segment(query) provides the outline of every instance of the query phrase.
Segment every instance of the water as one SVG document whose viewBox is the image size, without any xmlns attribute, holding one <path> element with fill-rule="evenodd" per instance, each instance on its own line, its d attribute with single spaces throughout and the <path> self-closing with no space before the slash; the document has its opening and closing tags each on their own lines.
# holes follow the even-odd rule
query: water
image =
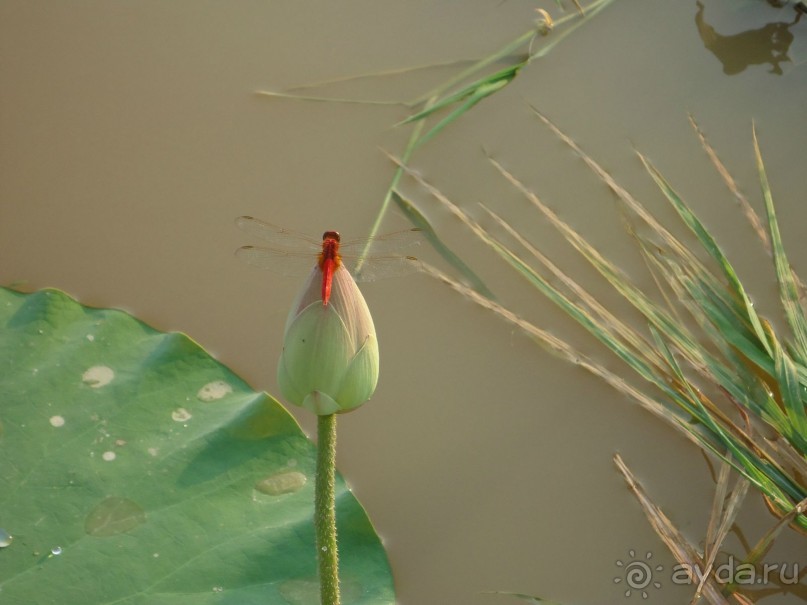
<svg viewBox="0 0 807 605">
<path fill-rule="evenodd" d="M 404 107 L 313 103 L 256 97 L 252 93 L 366 73 L 485 56 L 527 30 L 534 19 L 535 2 L 450 1 L 237 4 L 197 10 L 191 1 L 127 6 L 95 0 L 76 6 L 50 5 L 47 16 L 22 1 L 0 19 L 0 37 L 12 60 L 2 62 L 4 110 L 0 115 L 1 281 L 61 287 L 89 305 L 125 307 L 156 327 L 186 331 L 255 386 L 277 394 L 275 370 L 286 314 L 300 284 L 242 266 L 232 252 L 248 242 L 232 225 L 234 217 L 248 213 L 306 233 L 337 229 L 346 237 L 366 235 L 395 169 L 378 147 L 400 156 L 410 131 L 390 126 L 408 115 Z M 622 602 L 624 591 L 612 581 L 630 548 L 669 569 L 674 563 L 613 468 L 612 455 L 619 450 L 650 493 L 696 544 L 704 534 L 714 485 L 698 451 L 654 418 L 579 369 L 553 358 L 513 328 L 425 275 L 363 286 L 379 335 L 382 371 L 377 392 L 360 411 L 340 418 L 339 463 L 387 544 L 401 605 L 442 602 L 487 605 L 491 589 L 525 592 L 568 603 Z M 770 263 L 700 147 L 686 117 L 691 111 L 756 209 L 761 209 L 751 145 L 751 121 L 755 121 L 792 263 L 805 273 L 804 220 L 804 100 L 807 96 L 807 18 L 793 24 L 792 4 L 779 10 L 761 1 L 712 0 L 700 14 L 696 2 L 619 0 L 522 72 L 508 87 L 484 101 L 415 153 L 412 165 L 450 198 L 481 217 L 479 201 L 506 216 L 607 304 L 621 304 L 487 161 L 486 152 L 501 162 L 563 218 L 650 288 L 609 192 L 529 111 L 533 103 L 666 222 L 676 221 L 634 156 L 634 146 L 648 156 L 681 192 L 724 246 L 763 314 L 777 313 Z M 622 372 L 622 368 L 547 302 L 539 298 L 418 187 L 405 179 L 402 185 L 452 248 L 465 259 L 508 306 Z M 410 100 L 456 72 L 444 67 L 391 78 L 352 81 L 307 93 L 380 100 Z M 753 494 L 741 519 L 748 535 L 761 536 L 773 521 Z M 665 581 L 648 595 L 655 605 L 687 602 L 692 588 Z M 776 560 L 803 559 L 803 544 L 786 534 L 777 541 Z M 383 230 L 408 227 L 400 212 L 390 212 Z M 304 428 L 313 433 L 313 418 L 294 409 Z M 209 385 L 197 393 L 200 400 L 223 392 Z M 557 19 L 562 15 L 553 1 L 540 4 Z M 785 23 L 761 43 L 767 24 Z"/>
</svg>

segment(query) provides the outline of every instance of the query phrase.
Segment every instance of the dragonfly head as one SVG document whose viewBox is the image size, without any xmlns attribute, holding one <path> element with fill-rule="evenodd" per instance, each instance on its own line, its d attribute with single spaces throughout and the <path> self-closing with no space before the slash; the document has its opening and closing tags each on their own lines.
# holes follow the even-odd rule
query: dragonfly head
<svg viewBox="0 0 807 605">
<path fill-rule="evenodd" d="M 335 240 L 336 242 L 340 242 L 340 236 L 339 232 L 335 231 L 326 231 L 325 233 L 324 231 L 322 238 L 324 243 L 327 240 Z"/>
</svg>

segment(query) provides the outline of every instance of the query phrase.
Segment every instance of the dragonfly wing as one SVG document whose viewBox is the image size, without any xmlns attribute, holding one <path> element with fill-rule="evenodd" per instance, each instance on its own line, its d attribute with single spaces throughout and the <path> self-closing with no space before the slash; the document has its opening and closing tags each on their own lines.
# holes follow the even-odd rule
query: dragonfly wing
<svg viewBox="0 0 807 605">
<path fill-rule="evenodd" d="M 391 255 L 407 251 L 425 242 L 425 236 L 423 230 L 419 228 L 412 228 L 367 238 L 344 240 L 340 246 L 340 251 L 343 256 L 349 258 L 357 258 L 362 255 L 377 256 Z"/>
<path fill-rule="evenodd" d="M 351 274 L 357 282 L 367 282 L 402 276 L 416 272 L 420 269 L 420 261 L 414 257 L 398 255 L 392 255 L 388 256 L 377 256 L 369 257 L 362 262 L 356 261 L 349 266 L 349 270 Z"/>
<path fill-rule="evenodd" d="M 269 270 L 278 275 L 289 276 L 298 276 L 306 274 L 316 263 L 316 258 L 309 253 L 300 253 L 254 246 L 245 246 L 236 250 L 236 256 L 245 263 L 258 268 Z"/>
<path fill-rule="evenodd" d="M 271 243 L 267 246 L 245 246 L 237 250 L 236 255 L 247 264 L 272 271 L 278 275 L 297 276 L 310 271 L 322 249 L 322 242 L 306 235 L 248 216 L 241 216 L 235 220 L 235 224 L 246 233 Z M 411 256 L 405 256 L 399 253 L 425 242 L 424 232 L 417 227 L 377 236 L 343 241 L 340 246 L 340 256 L 352 275 L 359 281 L 370 281 L 407 274 L 418 270 L 419 262 Z"/>
<path fill-rule="evenodd" d="M 290 252 L 311 252 L 315 253 L 321 249 L 322 241 L 301 233 L 266 222 L 250 216 L 240 216 L 235 221 L 236 226 L 243 231 L 248 234 L 272 243 L 276 246 Z"/>
</svg>

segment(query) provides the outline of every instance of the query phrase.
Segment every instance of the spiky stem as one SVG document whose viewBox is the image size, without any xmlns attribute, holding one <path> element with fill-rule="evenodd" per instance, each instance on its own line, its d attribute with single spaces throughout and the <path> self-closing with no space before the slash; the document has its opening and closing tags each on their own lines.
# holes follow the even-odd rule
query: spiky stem
<svg viewBox="0 0 807 605">
<path fill-rule="evenodd" d="M 335 463 L 336 441 L 336 414 L 318 416 L 318 436 L 315 490 L 315 524 L 321 600 L 321 605 L 339 605 L 340 601 L 338 571 L 338 558 L 335 513 Z"/>
</svg>

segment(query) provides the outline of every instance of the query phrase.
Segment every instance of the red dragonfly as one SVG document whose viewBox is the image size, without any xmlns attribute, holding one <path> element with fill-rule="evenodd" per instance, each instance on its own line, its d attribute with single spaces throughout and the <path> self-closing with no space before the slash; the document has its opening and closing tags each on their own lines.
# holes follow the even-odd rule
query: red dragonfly
<svg viewBox="0 0 807 605">
<path fill-rule="evenodd" d="M 320 240 L 249 216 L 241 216 L 235 220 L 237 226 L 244 231 L 269 242 L 268 246 L 245 246 L 238 249 L 235 254 L 248 264 L 289 276 L 301 275 L 311 270 L 312 264 L 320 268 L 322 275 L 322 305 L 328 305 L 334 273 L 339 270 L 347 270 L 344 265 L 352 266 L 350 272 L 356 281 L 368 281 L 401 275 L 417 270 L 419 265 L 417 259 L 400 253 L 404 249 L 421 244 L 423 235 L 421 229 L 413 228 L 377 236 L 342 241 L 338 231 L 326 231 Z M 366 253 L 372 248 L 372 254 Z"/>
</svg>

